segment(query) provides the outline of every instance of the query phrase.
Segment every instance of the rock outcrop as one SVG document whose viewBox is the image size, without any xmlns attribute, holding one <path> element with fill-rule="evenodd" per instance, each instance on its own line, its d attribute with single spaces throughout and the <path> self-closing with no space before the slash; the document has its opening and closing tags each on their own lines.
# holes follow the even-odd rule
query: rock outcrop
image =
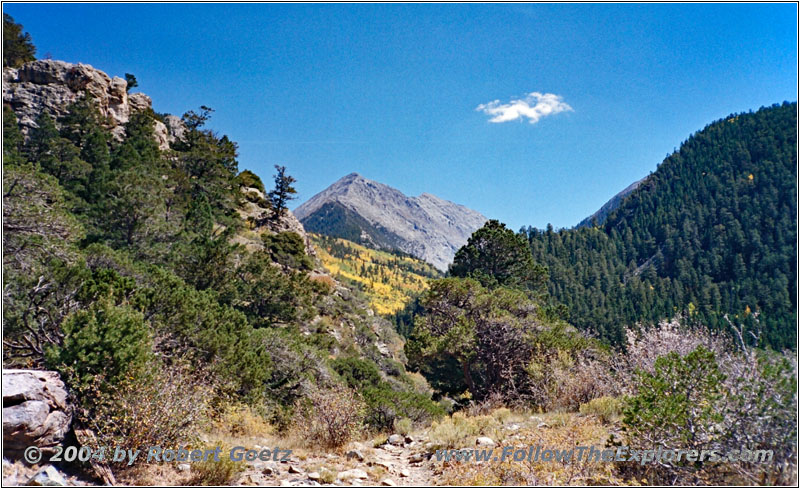
<svg viewBox="0 0 800 489">
<path fill-rule="evenodd" d="M 19 68 L 3 68 L 3 102 L 10 105 L 18 117 L 23 134 L 27 134 L 31 129 L 36 127 L 36 120 L 40 113 L 46 112 L 56 119 L 66 114 L 67 107 L 87 94 L 94 100 L 101 114 L 107 119 L 109 128 L 116 138 L 122 138 L 124 134 L 124 125 L 135 112 L 150 109 L 152 105 L 151 99 L 143 93 L 127 94 L 127 82 L 119 77 L 110 77 L 105 73 L 85 64 L 73 64 L 62 61 L 42 59 L 27 63 Z M 181 134 L 184 129 L 176 116 L 177 122 L 171 121 L 169 125 L 156 120 L 155 131 L 157 140 L 161 149 L 169 149 L 169 143 Z"/>
<path fill-rule="evenodd" d="M 2 412 L 3 428 L 4 455 L 17 456 L 28 446 L 37 445 L 45 454 L 61 443 L 70 428 L 72 417 L 72 409 L 67 400 L 67 391 L 57 372 L 30 370 L 15 370 L 3 369 L 2 374 L 2 384 L 3 406 Z"/>
<path fill-rule="evenodd" d="M 344 177 L 300 206 L 294 212 L 307 231 L 339 237 L 377 248 L 401 250 L 428 262 L 441 270 L 446 270 L 458 249 L 466 243 L 470 235 L 487 221 L 486 217 L 475 211 L 426 193 L 416 197 L 408 197 L 398 190 L 353 173 Z"/>
<path fill-rule="evenodd" d="M 252 187 L 241 187 L 241 192 L 246 196 L 246 200 L 238 210 L 241 218 L 251 226 L 249 234 L 236 236 L 233 240 L 251 249 L 257 249 L 262 247 L 259 236 L 266 231 L 274 233 L 285 232 L 293 232 L 301 236 L 305 244 L 307 254 L 313 257 L 316 253 L 312 243 L 301 223 L 292 212 L 287 209 L 280 219 L 274 220 L 267 218 L 271 212 L 266 206 L 265 194 L 260 190 Z"/>
</svg>

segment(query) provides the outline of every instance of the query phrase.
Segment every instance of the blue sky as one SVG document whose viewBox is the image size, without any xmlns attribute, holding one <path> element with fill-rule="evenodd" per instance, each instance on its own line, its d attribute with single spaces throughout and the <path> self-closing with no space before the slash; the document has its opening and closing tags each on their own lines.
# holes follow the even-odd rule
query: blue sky
<svg viewBox="0 0 800 489">
<path fill-rule="evenodd" d="M 2 7 L 30 32 L 41 56 L 90 64 L 112 75 L 136 74 L 142 91 L 152 97 L 155 111 L 179 114 L 206 104 L 216 110 L 210 126 L 240 143 L 240 169 L 252 169 L 270 186 L 273 164 L 283 164 L 298 180 L 299 204 L 337 179 L 354 171 L 415 196 L 425 191 L 467 206 L 519 229 L 522 225 L 569 227 L 596 210 L 615 193 L 650 172 L 689 135 L 715 119 L 797 97 L 797 7 L 793 4 L 649 4 L 359 5 L 7 4 Z"/>
</svg>

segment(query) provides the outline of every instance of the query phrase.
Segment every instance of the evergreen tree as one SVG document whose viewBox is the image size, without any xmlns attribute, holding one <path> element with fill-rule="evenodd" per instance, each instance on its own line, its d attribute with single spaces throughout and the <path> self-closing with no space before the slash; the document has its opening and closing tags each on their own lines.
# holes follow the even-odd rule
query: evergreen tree
<svg viewBox="0 0 800 489">
<path fill-rule="evenodd" d="M 129 73 L 125 73 L 125 79 L 127 83 L 126 91 L 131 92 L 129 91 L 133 88 L 138 87 L 138 82 L 136 78 L 133 74 Z"/>
<path fill-rule="evenodd" d="M 3 157 L 5 164 L 19 164 L 25 162 L 22 155 L 23 141 L 23 137 L 19 129 L 16 116 L 13 111 L 9 106 L 3 105 Z"/>
<path fill-rule="evenodd" d="M 280 218 L 286 211 L 288 202 L 295 199 L 296 189 L 291 185 L 297 181 L 294 177 L 286 174 L 286 166 L 275 165 L 276 173 L 274 177 L 274 181 L 275 185 L 273 190 L 269 192 L 268 197 L 271 203 L 272 211 L 272 218 L 276 220 Z"/>
<path fill-rule="evenodd" d="M 30 34 L 26 32 L 23 33 L 23 27 L 15 22 L 11 15 L 3 13 L 3 67 L 18 67 L 27 62 L 35 60 L 35 47 L 32 42 Z"/>
<path fill-rule="evenodd" d="M 496 220 L 489 220 L 482 228 L 474 232 L 465 246 L 459 249 L 449 270 L 451 275 L 458 277 L 469 277 L 477 279 L 485 286 L 492 288 L 499 286 L 522 288 L 535 293 L 542 293 L 547 280 L 547 269 L 534 262 L 530 249 L 524 237 L 515 233 Z"/>
</svg>

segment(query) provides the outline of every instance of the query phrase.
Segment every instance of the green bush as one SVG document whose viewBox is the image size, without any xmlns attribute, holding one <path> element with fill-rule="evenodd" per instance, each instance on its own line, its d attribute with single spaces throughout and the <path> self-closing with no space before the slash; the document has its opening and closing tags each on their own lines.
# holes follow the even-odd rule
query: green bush
<svg viewBox="0 0 800 489">
<path fill-rule="evenodd" d="M 679 447 L 687 449 L 698 449 L 707 447 L 713 437 L 713 427 L 722 421 L 722 415 L 718 409 L 718 403 L 724 394 L 722 384 L 726 377 L 719 370 L 714 353 L 701 346 L 685 356 L 672 352 L 656 360 L 653 373 L 642 371 L 637 372 L 636 389 L 637 393 L 628 400 L 625 406 L 623 424 L 635 446 L 651 446 L 655 444 L 667 447 Z"/>
<path fill-rule="evenodd" d="M 369 361 L 354 357 L 347 357 L 345 358 L 338 358 L 331 361 L 331 366 L 334 371 L 341 376 L 344 381 L 352 388 L 360 388 L 373 387 L 378 385 L 383 381 L 376 365 Z"/>
<path fill-rule="evenodd" d="M 280 232 L 274 234 L 266 233 L 262 235 L 262 240 L 265 250 L 269 255 L 274 263 L 278 263 L 284 267 L 296 270 L 311 270 L 313 267 L 313 263 L 306 253 L 305 243 L 300 235 L 294 232 Z"/>
<path fill-rule="evenodd" d="M 249 170 L 243 170 L 237 177 L 239 185 L 244 187 L 255 188 L 259 190 L 263 193 L 266 193 L 264 185 L 259 176 Z"/>
<path fill-rule="evenodd" d="M 262 335 L 256 333 L 243 313 L 219 303 L 214 292 L 196 290 L 176 276 L 162 269 L 154 267 L 150 270 L 150 286 L 141 290 L 137 299 L 147 311 L 159 341 L 155 344 L 155 351 L 167 353 L 175 345 L 179 345 L 189 361 L 207 366 L 208 370 L 216 379 L 219 393 L 223 395 L 235 395 L 253 401 L 263 397 L 265 387 L 271 376 L 273 363 L 264 346 Z"/>
<path fill-rule="evenodd" d="M 349 386 L 362 392 L 366 406 L 365 422 L 371 428 L 379 431 L 393 429 L 396 419 L 405 419 L 412 423 L 424 424 L 444 415 L 444 409 L 425 395 L 414 392 L 394 390 L 390 384 L 382 379 L 377 366 L 372 361 L 353 357 L 347 357 L 333 360 L 331 366 Z"/>
<path fill-rule="evenodd" d="M 47 352 L 47 363 L 53 368 L 65 372 L 69 369 L 77 375 L 71 381 L 77 385 L 86 386 L 92 382 L 96 376 L 101 376 L 112 385 L 127 377 L 136 377 L 144 373 L 149 362 L 153 359 L 149 329 L 142 314 L 125 305 L 117 306 L 107 299 L 103 299 L 86 310 L 78 311 L 67 318 L 62 325 L 64 337 L 62 345 L 53 347 Z"/>
<path fill-rule="evenodd" d="M 366 424 L 376 430 L 389 430 L 393 428 L 395 420 L 399 418 L 405 418 L 418 425 L 424 425 L 444 415 L 444 409 L 425 395 L 413 392 L 392 390 L 387 384 L 383 384 L 379 387 L 366 389 L 363 394 L 367 407 Z"/>
</svg>

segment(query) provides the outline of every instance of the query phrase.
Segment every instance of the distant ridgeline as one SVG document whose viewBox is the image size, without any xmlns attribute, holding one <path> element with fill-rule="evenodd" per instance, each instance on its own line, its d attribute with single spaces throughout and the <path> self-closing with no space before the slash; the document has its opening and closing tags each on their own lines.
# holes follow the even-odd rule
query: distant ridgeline
<svg viewBox="0 0 800 489">
<path fill-rule="evenodd" d="M 733 116 L 714 122 L 688 139 L 628 196 L 598 225 L 560 231 L 525 229 L 535 260 L 550 268 L 549 292 L 569 308 L 569 321 L 583 329 L 594 329 L 601 337 L 618 345 L 622 341 L 625 327 L 638 322 L 650 323 L 679 315 L 714 328 L 729 329 L 728 320 L 755 333 L 760 330 L 760 344 L 778 349 L 796 347 L 797 135 L 796 101 Z"/>
</svg>

